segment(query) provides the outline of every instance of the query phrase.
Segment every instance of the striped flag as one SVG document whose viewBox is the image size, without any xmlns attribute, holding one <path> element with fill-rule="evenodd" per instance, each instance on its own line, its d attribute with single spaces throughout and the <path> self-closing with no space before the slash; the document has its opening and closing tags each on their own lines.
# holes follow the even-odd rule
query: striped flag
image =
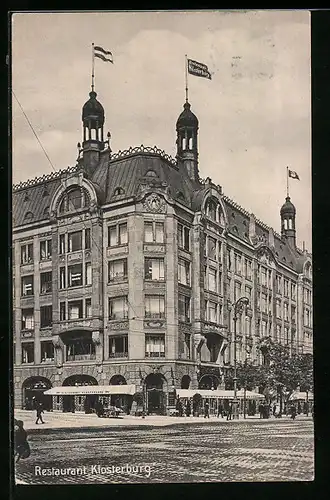
<svg viewBox="0 0 330 500">
<path fill-rule="evenodd" d="M 189 59 L 188 60 L 188 72 L 193 75 L 210 79 L 211 81 L 211 73 L 210 73 L 208 68 L 205 64 Z"/>
<path fill-rule="evenodd" d="M 298 175 L 295 171 L 289 170 L 288 171 L 288 176 L 291 178 L 295 179 L 300 180 L 299 176 Z"/>
<path fill-rule="evenodd" d="M 112 52 L 106 50 L 99 46 L 94 46 L 94 56 L 101 59 L 106 62 L 111 62 L 113 65 L 113 57 Z"/>
</svg>

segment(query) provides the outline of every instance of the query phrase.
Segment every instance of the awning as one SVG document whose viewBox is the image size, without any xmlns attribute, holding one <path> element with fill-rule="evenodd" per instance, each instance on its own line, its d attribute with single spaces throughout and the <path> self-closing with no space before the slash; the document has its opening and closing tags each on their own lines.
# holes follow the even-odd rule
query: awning
<svg viewBox="0 0 330 500">
<path fill-rule="evenodd" d="M 64 386 L 54 387 L 44 392 L 45 395 L 59 396 L 68 395 L 128 395 L 134 395 L 136 391 L 136 385 L 115 385 L 101 386 L 95 385 L 93 386 Z"/>
<path fill-rule="evenodd" d="M 289 398 L 290 401 L 299 400 L 307 401 L 307 393 L 305 392 L 294 392 Z M 314 395 L 312 392 L 308 392 L 308 400 L 314 400 Z"/>
<path fill-rule="evenodd" d="M 215 390 L 197 389 L 193 390 L 189 389 L 177 389 L 176 393 L 177 393 L 178 397 L 183 398 L 192 398 L 196 394 L 200 394 L 204 398 L 234 399 L 234 390 Z M 247 390 L 245 395 L 246 399 L 264 399 L 265 396 L 261 394 Z M 244 398 L 244 390 L 237 391 L 237 398 Z"/>
</svg>

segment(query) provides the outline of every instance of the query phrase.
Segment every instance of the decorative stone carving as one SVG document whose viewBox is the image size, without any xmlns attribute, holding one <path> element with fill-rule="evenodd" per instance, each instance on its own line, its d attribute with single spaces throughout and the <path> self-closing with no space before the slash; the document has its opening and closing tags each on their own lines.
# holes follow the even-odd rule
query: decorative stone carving
<svg viewBox="0 0 330 500">
<path fill-rule="evenodd" d="M 143 204 L 144 210 L 148 212 L 158 213 L 167 211 L 166 210 L 166 204 L 163 198 L 162 198 L 158 195 L 154 193 L 147 196 Z"/>
<path fill-rule="evenodd" d="M 92 332 L 92 340 L 95 345 L 100 345 L 101 343 L 101 336 L 99 331 L 96 331 Z"/>
<path fill-rule="evenodd" d="M 51 211 L 49 215 L 50 222 L 52 223 L 56 223 L 57 221 L 57 215 L 56 211 Z"/>
<path fill-rule="evenodd" d="M 129 325 L 127 321 L 122 321 L 124 322 L 112 323 L 108 326 L 109 331 L 110 330 L 127 330 Z"/>
</svg>

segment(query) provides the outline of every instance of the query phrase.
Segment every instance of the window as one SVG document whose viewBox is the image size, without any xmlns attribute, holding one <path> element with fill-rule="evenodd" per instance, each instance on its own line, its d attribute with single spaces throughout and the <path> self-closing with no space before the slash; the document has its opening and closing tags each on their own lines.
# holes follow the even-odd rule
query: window
<svg viewBox="0 0 330 500">
<path fill-rule="evenodd" d="M 261 323 L 261 324 L 262 332 L 261 330 L 262 336 L 267 336 L 267 321 L 263 320 Z"/>
<path fill-rule="evenodd" d="M 66 319 L 66 303 L 64 302 L 60 302 L 60 321 L 65 321 Z"/>
<path fill-rule="evenodd" d="M 144 241 L 148 243 L 154 243 L 152 242 L 160 243 L 164 243 L 164 224 L 161 222 L 145 222 L 144 227 Z"/>
<path fill-rule="evenodd" d="M 251 307 L 252 290 L 252 288 L 248 286 L 245 286 L 245 295 L 249 300 L 249 306 Z"/>
<path fill-rule="evenodd" d="M 216 261 L 217 259 L 217 240 L 209 236 L 206 237 L 207 249 L 207 256 L 208 258 Z"/>
<path fill-rule="evenodd" d="M 289 317 L 288 312 L 288 303 L 284 303 L 284 320 L 287 321 L 288 321 Z"/>
<path fill-rule="evenodd" d="M 231 267 L 232 263 L 231 258 L 231 252 L 229 247 L 227 247 L 227 270 L 230 271 L 231 271 Z"/>
<path fill-rule="evenodd" d="M 54 346 L 52 341 L 41 341 L 40 345 L 41 349 L 41 363 L 53 362 L 54 360 Z"/>
<path fill-rule="evenodd" d="M 292 300 L 296 300 L 296 285 L 295 283 L 291 283 L 291 296 Z"/>
<path fill-rule="evenodd" d="M 160 258 L 145 258 L 145 279 L 150 280 L 164 280 L 164 259 Z"/>
<path fill-rule="evenodd" d="M 71 287 L 80 286 L 83 284 L 82 279 L 82 264 L 74 264 L 76 265 L 68 266 L 68 286 Z"/>
<path fill-rule="evenodd" d="M 65 242 L 65 234 L 60 234 L 59 237 L 59 253 L 60 255 L 65 254 L 66 247 Z"/>
<path fill-rule="evenodd" d="M 85 264 L 85 284 L 87 285 L 91 285 L 92 283 L 92 267 L 90 262 L 89 262 Z"/>
<path fill-rule="evenodd" d="M 280 318 L 282 317 L 281 310 L 281 301 L 280 299 L 276 299 L 276 315 L 279 319 Z"/>
<path fill-rule="evenodd" d="M 115 225 L 108 227 L 108 246 L 111 247 L 121 245 L 126 245 L 128 242 L 128 240 L 127 223 L 123 223 Z"/>
<path fill-rule="evenodd" d="M 22 296 L 28 296 L 33 295 L 34 291 L 33 290 L 33 283 L 34 279 L 33 275 L 28 275 L 30 276 L 25 276 L 21 278 L 22 291 L 21 289 Z"/>
<path fill-rule="evenodd" d="M 185 285 L 190 286 L 190 262 L 186 260 L 182 259 L 178 259 L 178 279 L 179 283 Z"/>
<path fill-rule="evenodd" d="M 186 227 L 181 224 L 178 224 L 178 246 L 188 251 L 190 250 L 190 229 Z"/>
<path fill-rule="evenodd" d="M 251 278 L 252 280 L 252 261 L 245 259 L 245 277 L 250 280 Z"/>
<path fill-rule="evenodd" d="M 269 289 L 272 289 L 273 288 L 272 281 L 272 271 L 270 270 L 268 270 L 268 285 Z"/>
<path fill-rule="evenodd" d="M 246 334 L 247 336 L 251 336 L 252 332 L 252 318 L 248 316 L 246 316 Z"/>
<path fill-rule="evenodd" d="M 119 260 L 110 261 L 108 264 L 108 280 L 109 282 L 114 281 L 118 281 L 127 279 L 127 259 L 117 259 Z"/>
<path fill-rule="evenodd" d="M 154 357 L 152 358 L 161 357 L 165 357 L 165 339 L 164 335 L 146 335 L 145 338 L 145 356 L 148 357 Z"/>
<path fill-rule="evenodd" d="M 263 266 L 261 269 L 261 283 L 263 286 L 267 286 L 267 271 Z"/>
<path fill-rule="evenodd" d="M 21 246 L 21 262 L 22 264 L 26 264 L 32 262 L 33 262 L 33 243 L 29 243 L 31 244 L 26 244 Z"/>
<path fill-rule="evenodd" d="M 234 256 L 234 269 L 236 274 L 240 275 L 241 273 L 241 257 L 240 255 L 235 253 Z"/>
<path fill-rule="evenodd" d="M 40 260 L 43 260 L 50 259 L 52 255 L 52 241 L 50 238 L 49 240 L 45 240 L 40 242 Z"/>
<path fill-rule="evenodd" d="M 210 301 L 206 301 L 206 320 L 210 322 L 217 323 L 218 323 L 218 311 L 219 313 L 218 305 L 217 303 Z"/>
<path fill-rule="evenodd" d="M 217 293 L 218 292 L 217 281 L 217 272 L 215 269 L 211 268 L 207 267 L 209 268 L 206 268 L 206 280 L 205 287 L 206 289 Z"/>
<path fill-rule="evenodd" d="M 268 300 L 268 310 L 270 314 L 272 314 L 273 308 L 273 300 L 272 295 L 269 295 Z"/>
<path fill-rule="evenodd" d="M 289 343 L 289 328 L 285 326 L 284 329 L 284 336 L 285 344 L 288 345 Z"/>
<path fill-rule="evenodd" d="M 78 251 L 82 249 L 82 231 L 77 231 L 68 234 L 68 252 L 73 252 Z"/>
<path fill-rule="evenodd" d="M 218 203 L 214 200 L 210 199 L 207 201 L 206 210 L 206 216 L 210 218 L 212 220 L 216 222 L 219 222 L 219 216 Z"/>
<path fill-rule="evenodd" d="M 71 320 L 82 319 L 83 317 L 83 301 L 81 300 L 76 300 L 74 301 L 69 301 L 68 304 L 68 319 Z"/>
<path fill-rule="evenodd" d="M 296 322 L 296 306 L 292 305 L 291 306 L 291 321 L 294 325 Z"/>
<path fill-rule="evenodd" d="M 289 293 L 288 280 L 284 280 L 284 296 L 287 297 L 289 296 Z"/>
<path fill-rule="evenodd" d="M 234 301 L 236 302 L 241 296 L 241 283 L 237 282 L 235 282 L 234 289 Z"/>
<path fill-rule="evenodd" d="M 44 328 L 51 327 L 52 325 L 52 305 L 49 305 L 45 306 L 41 306 L 40 309 L 40 328 Z"/>
<path fill-rule="evenodd" d="M 277 323 L 276 328 L 275 340 L 279 342 L 281 338 L 281 325 L 278 325 Z"/>
<path fill-rule="evenodd" d="M 91 318 L 92 316 L 92 309 L 91 298 L 89 298 L 85 300 L 85 317 L 87 318 Z"/>
<path fill-rule="evenodd" d="M 34 363 L 34 343 L 32 342 L 25 342 L 27 343 L 22 343 L 22 364 L 33 363 Z"/>
<path fill-rule="evenodd" d="M 77 187 L 69 191 L 64 195 L 59 208 L 59 212 L 62 213 L 69 211 L 74 211 L 78 209 L 82 208 L 88 204 L 88 200 L 83 190 Z"/>
<path fill-rule="evenodd" d="M 128 318 L 128 300 L 127 296 L 119 296 L 121 297 L 117 297 L 109 298 L 109 319 L 112 320 L 120 319 L 124 319 Z"/>
<path fill-rule="evenodd" d="M 48 272 L 40 273 L 40 293 L 42 294 L 51 293 L 52 291 L 52 272 L 50 271 Z"/>
<path fill-rule="evenodd" d="M 282 277 L 277 275 L 276 278 L 276 289 L 278 294 L 282 294 Z"/>
<path fill-rule="evenodd" d="M 65 267 L 61 267 L 60 270 L 60 289 L 62 289 L 66 288 L 66 275 L 65 271 L 66 271 Z"/>
<path fill-rule="evenodd" d="M 190 316 L 190 297 L 186 296 L 182 294 L 178 294 L 178 308 L 179 320 L 183 322 L 187 322 L 189 323 L 191 321 Z"/>
<path fill-rule="evenodd" d="M 165 300 L 164 296 L 158 295 L 146 295 L 145 300 L 145 316 L 148 318 L 164 318 L 165 316 Z"/>
<path fill-rule="evenodd" d="M 119 335 L 117 336 L 109 336 L 109 358 L 113 358 L 128 357 L 128 336 L 126 335 Z"/>
<path fill-rule="evenodd" d="M 22 309 L 22 330 L 33 330 L 34 328 L 34 309 L 32 308 L 28 308 L 30 309 Z"/>
<path fill-rule="evenodd" d="M 267 313 L 268 304 L 267 295 L 268 294 L 262 293 L 262 312 Z"/>
<path fill-rule="evenodd" d="M 88 229 L 85 229 L 85 249 L 90 249 L 91 247 L 91 231 L 88 227 Z"/>
<path fill-rule="evenodd" d="M 95 346 L 91 339 L 79 336 L 80 337 L 70 339 L 66 346 L 66 360 L 69 361 L 88 360 L 95 359 Z"/>
</svg>

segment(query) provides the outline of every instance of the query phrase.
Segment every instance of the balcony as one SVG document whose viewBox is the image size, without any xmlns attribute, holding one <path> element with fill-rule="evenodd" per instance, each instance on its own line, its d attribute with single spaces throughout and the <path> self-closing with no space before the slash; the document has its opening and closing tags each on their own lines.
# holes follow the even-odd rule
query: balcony
<svg viewBox="0 0 330 500">
<path fill-rule="evenodd" d="M 109 356 L 110 359 L 117 358 L 128 358 L 128 352 L 116 352 L 114 353 L 110 353 Z"/>
<path fill-rule="evenodd" d="M 145 357 L 154 358 L 164 358 L 165 356 L 165 352 L 145 352 Z"/>
<path fill-rule="evenodd" d="M 74 361 L 84 361 L 95 360 L 96 358 L 96 354 L 94 353 L 90 353 L 92 354 L 84 354 L 68 355 L 66 356 L 66 360 L 67 362 Z"/>
</svg>

